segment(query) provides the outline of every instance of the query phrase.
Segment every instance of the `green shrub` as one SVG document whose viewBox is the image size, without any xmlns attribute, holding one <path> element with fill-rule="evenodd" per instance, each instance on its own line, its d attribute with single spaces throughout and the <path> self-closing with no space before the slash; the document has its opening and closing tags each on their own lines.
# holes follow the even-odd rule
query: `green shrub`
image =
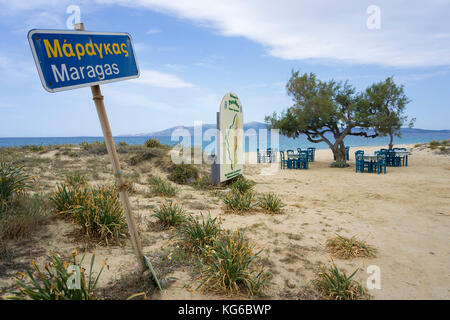
<svg viewBox="0 0 450 320">
<path fill-rule="evenodd" d="M 169 179 L 177 183 L 181 184 L 185 184 L 189 183 L 193 180 L 199 179 L 198 178 L 199 174 L 197 168 L 191 164 L 187 164 L 181 163 L 182 164 L 177 164 L 172 167 L 171 170 L 171 174 L 169 175 Z"/>
<path fill-rule="evenodd" d="M 78 263 L 75 251 L 72 255 L 72 263 L 66 263 L 61 257 L 56 254 L 48 257 L 48 261 L 40 269 L 33 260 L 32 263 L 34 272 L 28 271 L 25 273 L 21 273 L 21 277 L 15 280 L 19 288 L 19 292 L 14 292 L 14 296 L 9 299 L 55 300 L 95 300 L 94 292 L 100 276 L 106 264 L 106 261 L 99 270 L 97 277 L 94 278 L 93 266 L 95 258 L 95 254 L 93 254 L 90 262 L 89 273 L 83 268 L 84 255 Z M 80 288 L 72 288 L 68 286 L 73 283 L 71 277 L 76 273 L 75 268 L 80 271 Z"/>
<path fill-rule="evenodd" d="M 216 239 L 211 247 L 206 247 L 202 250 L 211 262 L 207 266 L 203 268 L 201 275 L 201 283 L 199 287 L 217 292 L 229 294 L 237 294 L 245 292 L 249 295 L 262 294 L 265 287 L 269 284 L 270 274 L 266 272 L 262 269 L 258 269 L 255 264 L 255 260 L 261 252 L 254 253 L 254 246 L 250 244 L 248 240 L 245 236 L 245 230 L 238 230 L 234 232 L 227 231 L 220 237 Z"/>
<path fill-rule="evenodd" d="M 252 191 L 248 191 L 244 194 L 243 194 L 233 189 L 222 199 L 225 205 L 226 210 L 237 212 L 243 212 L 252 210 L 255 206 L 254 201 L 254 194 Z"/>
<path fill-rule="evenodd" d="M 202 219 L 198 220 L 191 215 L 187 218 L 186 222 L 182 225 L 180 229 L 180 233 L 182 240 L 186 247 L 192 250 L 201 250 L 208 245 L 211 245 L 217 237 L 221 232 L 220 224 L 221 224 L 217 217 L 213 219 L 209 214 L 206 218 L 201 213 L 201 218 Z"/>
<path fill-rule="evenodd" d="M 162 146 L 159 140 L 155 138 L 149 138 L 149 139 L 145 141 L 144 145 L 148 148 L 161 148 Z"/>
<path fill-rule="evenodd" d="M 4 210 L 0 210 L 0 239 L 13 239 L 18 240 L 30 237 L 33 231 L 39 226 L 47 222 L 48 218 L 48 206 L 44 196 L 40 194 L 35 194 L 31 196 L 27 194 L 23 194 L 20 198 L 16 198 L 9 202 L 9 205 L 4 208 Z"/>
<path fill-rule="evenodd" d="M 436 147 L 440 145 L 441 144 L 440 141 L 436 140 L 432 140 L 434 141 L 429 142 L 429 146 L 433 148 L 434 147 Z"/>
<path fill-rule="evenodd" d="M 70 209 L 70 213 L 72 213 L 75 221 L 82 229 L 87 236 L 93 239 L 104 242 L 107 244 L 111 241 L 119 241 L 119 239 L 127 236 L 126 233 L 127 225 L 120 202 L 118 191 L 113 187 L 105 186 L 98 186 L 86 188 L 87 196 L 81 204 Z"/>
<path fill-rule="evenodd" d="M 22 194 L 28 189 L 30 189 L 34 180 L 34 178 L 26 173 L 22 166 L 14 166 L 9 164 L 5 162 L 0 162 L 0 209 L 7 204 L 13 195 Z"/>
<path fill-rule="evenodd" d="M 81 142 L 80 145 L 81 148 L 86 151 L 90 154 L 101 155 L 107 154 L 107 150 L 106 145 L 104 141 L 96 141 L 91 143 L 85 142 Z"/>
<path fill-rule="evenodd" d="M 167 201 L 161 205 L 155 212 L 152 216 L 156 217 L 159 221 L 164 227 L 172 227 L 177 226 L 183 223 L 185 219 L 184 212 L 181 206 L 171 201 Z"/>
<path fill-rule="evenodd" d="M 65 184 L 59 184 L 56 186 L 56 190 L 49 198 L 51 202 L 54 206 L 57 214 L 61 215 L 65 215 L 70 214 L 72 209 L 85 203 L 90 195 L 87 188 L 79 188 Z"/>
<path fill-rule="evenodd" d="M 324 297 L 337 300 L 352 300 L 367 299 L 370 297 L 361 284 L 352 279 L 358 270 L 356 270 L 348 277 L 345 272 L 341 272 L 336 265 L 332 261 L 332 266 L 328 268 L 322 267 L 320 268 L 316 279 L 313 283 L 318 290 Z"/>
<path fill-rule="evenodd" d="M 154 195 L 166 197 L 174 197 L 178 193 L 178 189 L 171 185 L 170 183 L 163 179 L 158 177 L 151 177 L 147 180 L 151 186 L 151 193 Z"/>
<path fill-rule="evenodd" d="M 231 189 L 240 192 L 238 193 L 244 194 L 248 192 L 249 191 L 253 190 L 254 184 L 255 183 L 247 179 L 242 176 L 239 176 L 236 180 L 232 182 L 231 187 Z"/>
<path fill-rule="evenodd" d="M 121 141 L 117 143 L 118 147 L 127 147 L 128 145 L 128 143 L 123 141 Z"/>
<path fill-rule="evenodd" d="M 119 194 L 116 188 L 111 186 L 99 186 L 93 187 L 89 186 L 77 187 L 68 186 L 64 184 L 59 184 L 54 194 L 50 196 L 50 200 L 56 208 L 56 213 L 70 218 L 79 225 L 87 236 L 96 240 L 102 241 L 107 244 L 111 241 L 117 241 L 121 238 L 126 236 L 126 229 L 127 225 L 120 202 Z"/>
<path fill-rule="evenodd" d="M 269 213 L 282 213 L 282 209 L 283 205 L 280 198 L 276 195 L 271 193 L 266 193 L 261 196 L 258 203 L 261 208 L 265 211 Z"/>
</svg>

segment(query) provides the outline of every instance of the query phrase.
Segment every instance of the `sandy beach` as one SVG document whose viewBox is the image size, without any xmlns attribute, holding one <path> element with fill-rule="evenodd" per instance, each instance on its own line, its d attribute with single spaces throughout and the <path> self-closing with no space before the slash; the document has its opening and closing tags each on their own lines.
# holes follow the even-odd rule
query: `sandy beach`
<svg viewBox="0 0 450 320">
<path fill-rule="evenodd" d="M 354 152 L 359 148 L 370 154 L 381 147 L 350 148 L 350 167 L 342 169 L 329 167 L 333 157 L 330 150 L 317 150 L 315 162 L 311 163 L 308 170 L 279 170 L 270 171 L 270 164 L 247 164 L 244 169 L 245 177 L 255 182 L 255 191 L 259 193 L 271 192 L 279 196 L 285 205 L 284 214 L 272 215 L 257 211 L 243 214 L 224 213 L 222 200 L 214 196 L 211 190 L 197 190 L 190 186 L 177 186 L 181 189 L 174 201 L 183 205 L 187 212 L 210 214 L 214 217 L 220 216 L 225 229 L 247 228 L 247 235 L 262 251 L 260 256 L 273 276 L 265 298 L 272 299 L 313 299 L 318 297 L 311 291 L 311 283 L 319 266 L 330 264 L 330 256 L 325 247 L 326 240 L 338 234 L 348 237 L 356 236 L 378 249 L 376 257 L 345 260 L 334 258 L 336 265 L 349 274 L 359 268 L 355 277 L 365 286 L 368 277 L 367 266 L 377 265 L 381 272 L 381 289 L 368 290 L 374 299 L 450 299 L 450 275 L 448 271 L 450 256 L 448 245 L 450 238 L 450 159 L 448 155 L 437 153 L 426 148 L 416 148 L 412 145 L 405 145 L 410 152 L 408 167 L 387 167 L 387 174 L 355 173 Z M 148 197 L 146 179 L 149 174 L 165 177 L 166 173 L 151 160 L 133 167 L 124 162 L 124 173 L 134 177 L 135 193 L 130 196 L 142 239 L 144 253 L 155 261 L 155 266 L 166 266 L 165 277 L 177 278 L 161 293 L 155 293 L 150 299 L 221 299 L 230 298 L 223 295 L 214 295 L 196 290 L 194 266 L 172 263 L 171 259 L 162 259 L 176 249 L 177 239 L 173 230 L 158 230 L 149 226 L 154 225 L 153 209 L 164 200 L 160 197 Z M 55 251 L 68 256 L 76 247 L 81 252 L 87 245 L 78 239 L 72 222 L 53 217 L 48 224 L 34 233 L 31 239 L 18 241 L 10 240 L 6 244 L 13 249 L 13 259 L 7 263 L 0 261 L 0 287 L 5 295 L 12 289 L 14 275 L 29 265 L 30 254 L 39 262 L 43 261 L 46 254 Z M 55 156 L 57 150 L 32 156 L 44 162 L 31 168 L 42 190 L 51 191 L 67 170 L 85 169 L 94 164 L 102 168 L 91 178 L 90 183 L 113 183 L 107 155 L 76 158 L 65 155 Z M 110 269 L 105 270 L 99 282 L 100 289 L 111 290 L 112 284 L 120 282 L 136 269 L 130 240 L 123 246 L 91 246 L 88 255 L 95 251 L 97 269 L 106 258 Z"/>
</svg>

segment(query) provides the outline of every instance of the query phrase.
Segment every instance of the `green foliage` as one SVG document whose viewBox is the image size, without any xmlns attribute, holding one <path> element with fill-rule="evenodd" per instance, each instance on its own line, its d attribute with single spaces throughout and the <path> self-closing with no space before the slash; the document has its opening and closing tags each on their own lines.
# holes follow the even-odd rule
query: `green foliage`
<svg viewBox="0 0 450 320">
<path fill-rule="evenodd" d="M 167 201 L 161 205 L 155 212 L 152 216 L 155 216 L 163 226 L 168 227 L 172 227 L 177 226 L 181 224 L 185 221 L 185 217 L 183 208 L 179 205 L 171 201 Z"/>
<path fill-rule="evenodd" d="M 403 87 L 397 87 L 390 77 L 385 82 L 372 85 L 364 92 L 357 92 L 355 88 L 347 82 L 321 81 L 313 73 L 301 75 L 299 71 L 293 72 L 286 86 L 288 94 L 293 100 L 293 105 L 286 110 L 280 115 L 274 114 L 265 118 L 266 122 L 274 128 L 279 129 L 283 135 L 296 138 L 301 134 L 305 134 L 308 140 L 313 143 L 326 142 L 333 151 L 339 147 L 344 149 L 344 138 L 349 135 L 354 135 L 372 138 L 385 133 L 387 128 L 395 129 L 405 121 L 403 115 L 404 107 L 409 101 L 403 93 Z M 346 162 L 344 154 L 336 153 L 336 160 Z M 392 102 L 388 94 L 394 94 Z M 329 138 L 334 136 L 334 141 Z M 389 115 L 385 112 L 389 109 Z"/>
<path fill-rule="evenodd" d="M 213 219 L 209 214 L 205 218 L 202 213 L 200 221 L 191 215 L 187 218 L 185 223 L 181 226 L 180 230 L 180 234 L 182 238 L 183 244 L 187 247 L 192 250 L 201 250 L 208 245 L 211 245 L 216 238 L 221 232 L 220 226 L 221 222 L 217 217 Z"/>
<path fill-rule="evenodd" d="M 25 273 L 20 273 L 21 277 L 16 280 L 19 290 L 9 299 L 54 300 L 95 300 L 94 292 L 101 274 L 107 262 L 103 264 L 98 274 L 94 279 L 93 267 L 95 258 L 95 254 L 92 255 L 88 275 L 83 267 L 85 253 L 78 262 L 75 251 L 72 255 L 72 259 L 71 263 L 65 262 L 59 255 L 55 254 L 48 257 L 48 261 L 40 269 L 34 261 L 32 261 L 34 272 L 28 271 Z M 75 272 L 75 268 L 79 268 L 80 272 L 80 288 L 69 288 L 69 283 L 72 283 L 72 276 Z"/>
<path fill-rule="evenodd" d="M 356 270 L 348 277 L 345 272 L 341 272 L 336 265 L 332 261 L 332 266 L 328 268 L 322 267 L 319 271 L 317 278 L 314 282 L 315 286 L 324 297 L 337 300 L 352 300 L 367 299 L 370 297 L 361 284 L 352 279 L 358 270 Z"/>
<path fill-rule="evenodd" d="M 283 213 L 282 209 L 283 205 L 281 199 L 276 195 L 272 193 L 266 193 L 261 196 L 258 203 L 261 208 L 265 211 L 269 213 Z"/>
<path fill-rule="evenodd" d="M 193 180 L 197 179 L 199 175 L 198 172 L 197 168 L 191 164 L 188 164 L 182 163 L 180 164 L 175 164 L 171 169 L 171 174 L 169 175 L 169 179 L 177 183 L 181 184 L 185 184 L 189 183 Z"/>
<path fill-rule="evenodd" d="M 111 241 L 119 241 L 120 238 L 126 237 L 126 233 L 127 225 L 120 202 L 118 191 L 114 187 L 104 186 L 98 186 L 96 187 L 90 187 L 86 188 L 87 196 L 81 204 L 70 209 L 70 213 L 72 213 L 75 221 L 82 229 L 85 234 L 89 237 L 96 240 L 105 242 L 107 244 Z"/>
<path fill-rule="evenodd" d="M 98 186 L 94 187 L 90 186 L 76 187 L 60 184 L 57 188 L 53 195 L 50 196 L 50 200 L 56 208 L 56 213 L 67 217 L 71 219 L 79 225 L 87 236 L 96 240 L 102 241 L 107 244 L 111 241 L 117 241 L 122 237 L 126 237 L 126 222 L 120 202 L 118 193 L 116 187 L 106 186 Z"/>
<path fill-rule="evenodd" d="M 245 230 L 238 230 L 234 232 L 227 231 L 215 240 L 212 246 L 203 248 L 204 255 L 207 256 L 210 263 L 202 270 L 200 287 L 205 289 L 228 294 L 237 294 L 244 292 L 250 295 L 261 294 L 266 286 L 270 284 L 269 280 L 270 274 L 261 269 L 256 268 L 255 264 L 255 260 L 261 252 L 254 253 L 254 247 L 245 236 Z"/>
<path fill-rule="evenodd" d="M 106 144 L 104 141 L 100 142 L 101 141 L 96 141 L 91 143 L 85 142 L 81 142 L 80 144 L 80 148 L 81 146 L 82 150 L 86 151 L 90 154 L 101 155 L 107 154 L 107 151 Z"/>
<path fill-rule="evenodd" d="M 255 206 L 254 199 L 254 195 L 253 191 L 248 191 L 243 194 L 235 189 L 232 189 L 223 199 L 224 204 L 226 209 L 235 212 L 243 212 L 252 210 Z"/>
<path fill-rule="evenodd" d="M 231 190 L 234 191 L 236 191 L 242 194 L 244 194 L 248 192 L 248 191 L 252 191 L 255 183 L 247 179 L 242 176 L 239 176 L 236 180 L 232 182 L 231 186 Z"/>
<path fill-rule="evenodd" d="M 178 193 L 178 189 L 170 184 L 169 182 L 161 178 L 157 177 L 151 177 L 147 180 L 151 186 L 151 194 L 158 196 L 169 197 L 174 197 Z"/>
<path fill-rule="evenodd" d="M 375 131 L 382 136 L 390 135 L 391 139 L 390 146 L 391 148 L 394 134 L 400 138 L 400 128 L 406 124 L 408 117 L 404 114 L 405 112 L 406 106 L 410 101 L 404 93 L 404 87 L 396 85 L 392 77 L 388 77 L 386 80 L 374 84 L 367 88 L 365 92 L 365 100 L 372 110 L 374 119 L 373 119 Z M 411 119 L 408 125 L 409 127 L 413 126 L 415 119 Z"/>
<path fill-rule="evenodd" d="M 70 214 L 72 209 L 76 207 L 80 206 L 86 203 L 88 197 L 90 196 L 87 188 L 80 188 L 65 184 L 57 184 L 55 192 L 48 197 L 56 209 L 56 213 L 60 215 L 66 215 Z"/>
<path fill-rule="evenodd" d="M 30 189 L 34 178 L 26 173 L 22 166 L 14 166 L 5 162 L 0 162 L 0 209 L 4 206 L 6 206 L 13 196 L 13 195 L 22 194 L 28 189 Z"/>
<path fill-rule="evenodd" d="M 47 214 L 48 206 L 45 197 L 40 194 L 35 194 L 31 196 L 27 194 L 23 194 L 18 198 L 13 199 L 3 210 L 0 210 L 0 239 L 13 239 L 18 240 L 30 237 L 33 231 L 39 226 L 47 222 L 48 218 L 48 212 Z"/>
<path fill-rule="evenodd" d="M 149 139 L 145 141 L 144 145 L 148 148 L 161 148 L 162 146 L 159 140 L 155 138 L 149 138 Z"/>
</svg>

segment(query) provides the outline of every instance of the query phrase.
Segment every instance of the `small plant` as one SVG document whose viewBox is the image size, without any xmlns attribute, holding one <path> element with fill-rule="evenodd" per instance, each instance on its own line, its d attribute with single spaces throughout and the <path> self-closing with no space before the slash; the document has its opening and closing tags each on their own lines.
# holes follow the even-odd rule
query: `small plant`
<svg viewBox="0 0 450 320">
<path fill-rule="evenodd" d="M 74 208 L 84 204 L 89 196 L 86 188 L 75 188 L 74 186 L 70 186 L 66 184 L 58 184 L 55 191 L 49 198 L 53 204 L 56 210 L 56 213 L 60 215 L 66 215 Z"/>
<path fill-rule="evenodd" d="M 252 191 L 254 184 L 255 183 L 243 177 L 244 176 L 239 176 L 231 185 L 231 189 L 236 191 L 242 194 L 244 194 L 250 191 Z"/>
<path fill-rule="evenodd" d="M 238 191 L 232 189 L 223 199 L 225 206 L 226 210 L 236 212 L 243 212 L 252 210 L 254 207 L 254 194 L 251 190 L 243 194 Z"/>
<path fill-rule="evenodd" d="M 255 260 L 261 252 L 253 253 L 253 247 L 245 236 L 245 230 L 238 230 L 234 232 L 228 231 L 220 237 L 216 239 L 211 247 L 204 247 L 204 253 L 211 262 L 203 270 L 201 274 L 201 283 L 199 287 L 218 292 L 225 293 L 231 295 L 245 292 L 250 296 L 257 294 L 262 294 L 265 287 L 270 284 L 270 274 L 261 269 L 256 268 L 255 264 Z"/>
<path fill-rule="evenodd" d="M 440 141 L 436 140 L 432 140 L 434 141 L 429 142 L 429 146 L 431 149 L 435 149 L 441 144 Z"/>
<path fill-rule="evenodd" d="M 107 150 L 106 145 L 104 141 L 95 141 L 91 143 L 85 142 L 81 142 L 80 145 L 81 149 L 86 151 L 90 154 L 101 155 L 103 155 L 107 153 Z"/>
<path fill-rule="evenodd" d="M 221 232 L 220 226 L 221 222 L 217 217 L 212 219 L 210 215 L 204 217 L 202 213 L 200 221 L 191 215 L 190 215 L 180 229 L 180 234 L 185 245 L 192 250 L 202 250 L 205 246 L 209 245 L 209 247 Z"/>
<path fill-rule="evenodd" d="M 282 209 L 283 205 L 280 198 L 276 195 L 271 193 L 267 193 L 262 195 L 259 200 L 259 205 L 265 212 L 272 213 L 283 213 Z"/>
<path fill-rule="evenodd" d="M 345 272 L 341 272 L 332 260 L 332 266 L 328 268 L 322 267 L 319 270 L 316 281 L 314 279 L 314 284 L 318 291 L 326 298 L 338 300 L 357 300 L 370 298 L 370 295 L 365 290 L 361 284 L 352 279 L 358 270 L 356 270 L 348 277 Z"/>
<path fill-rule="evenodd" d="M 23 167 L 19 166 L 14 166 L 9 164 L 5 162 L 0 162 L 0 209 L 7 204 L 7 202 L 11 199 L 13 195 L 22 194 L 28 189 L 30 189 L 34 178 L 26 173 Z"/>
<path fill-rule="evenodd" d="M 117 143 L 118 147 L 127 147 L 128 145 L 128 143 L 123 141 L 121 141 Z"/>
<path fill-rule="evenodd" d="M 13 239 L 17 240 L 29 237 L 34 230 L 39 226 L 44 224 L 48 219 L 47 208 L 48 206 L 43 195 L 39 194 L 35 194 L 31 196 L 27 194 L 25 194 L 19 198 L 13 199 L 3 210 L 0 210 L 0 239 Z"/>
<path fill-rule="evenodd" d="M 117 242 L 121 238 L 126 237 L 126 231 L 127 225 L 120 202 L 117 190 L 113 187 L 98 186 L 100 187 L 90 187 L 86 189 L 88 195 L 81 204 L 70 209 L 74 219 L 88 237 L 101 241 L 103 241 L 107 244 L 112 240 Z"/>
<path fill-rule="evenodd" d="M 183 223 L 185 219 L 184 212 L 181 206 L 171 201 L 167 201 L 161 205 L 155 212 L 152 216 L 155 216 L 163 226 L 168 227 L 172 227 L 177 226 Z"/>
<path fill-rule="evenodd" d="M 77 187 L 82 186 L 87 184 L 88 180 L 87 176 L 84 172 L 80 171 L 73 171 L 75 172 L 70 172 L 66 174 L 65 183 L 69 186 L 73 187 Z"/>
<path fill-rule="evenodd" d="M 35 272 L 28 271 L 25 273 L 20 273 L 21 277 L 15 280 L 19 288 L 19 292 L 14 292 L 14 296 L 9 298 L 18 300 L 27 298 L 34 300 L 95 300 L 94 292 L 102 271 L 106 265 L 106 261 L 102 266 L 96 278 L 94 279 L 93 267 L 95 258 L 95 254 L 93 254 L 90 263 L 89 273 L 86 276 L 86 272 L 82 265 L 85 257 L 85 253 L 78 263 L 75 250 L 72 255 L 72 263 L 66 263 L 59 255 L 55 254 L 47 258 L 49 261 L 43 265 L 42 269 L 38 267 L 34 261 L 31 262 Z M 76 274 L 78 269 L 80 278 L 79 288 L 74 288 L 70 287 L 75 283 L 76 285 L 76 279 L 72 280 Z"/>
<path fill-rule="evenodd" d="M 331 254 L 336 257 L 344 259 L 348 259 L 356 257 L 374 257 L 376 253 L 376 249 L 368 245 L 363 241 L 358 240 L 356 237 L 347 238 L 339 235 L 335 237 L 327 240 L 326 247 Z"/>
<path fill-rule="evenodd" d="M 172 186 L 170 183 L 163 179 L 158 177 L 151 177 L 147 180 L 151 186 L 151 193 L 156 196 L 173 197 L 178 193 L 178 189 Z"/>
<path fill-rule="evenodd" d="M 191 164 L 180 163 L 182 164 L 177 164 L 172 167 L 171 170 L 171 174 L 169 175 L 169 179 L 177 183 L 182 184 L 187 184 L 198 179 L 198 171 L 196 167 Z"/>
<path fill-rule="evenodd" d="M 147 148 L 161 148 L 162 146 L 159 140 L 155 138 L 151 138 L 147 140 L 146 139 L 145 143 L 144 143 Z"/>
</svg>

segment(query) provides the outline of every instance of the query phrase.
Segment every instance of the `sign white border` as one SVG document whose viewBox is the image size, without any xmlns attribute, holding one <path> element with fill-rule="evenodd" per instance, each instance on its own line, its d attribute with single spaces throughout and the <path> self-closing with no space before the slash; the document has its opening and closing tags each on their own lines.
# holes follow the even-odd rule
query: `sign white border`
<svg viewBox="0 0 450 320">
<path fill-rule="evenodd" d="M 51 93 L 70 90 L 78 88 L 86 87 L 120 81 L 125 80 L 138 78 L 140 75 L 140 71 L 131 35 L 125 32 L 101 32 L 83 31 L 61 30 L 39 29 L 31 29 L 28 33 L 28 39 L 31 49 L 35 63 L 37 67 L 39 76 L 42 84 L 45 90 Z M 74 34 L 81 35 L 79 34 L 94 35 L 114 35 L 127 36 L 130 40 L 136 65 L 137 71 L 138 71 L 137 75 L 118 78 L 75 85 L 57 88 L 52 89 L 48 87 L 46 83 L 44 78 L 39 60 L 36 53 L 35 47 L 32 38 L 32 36 L 37 33 L 60 34 Z"/>
</svg>

